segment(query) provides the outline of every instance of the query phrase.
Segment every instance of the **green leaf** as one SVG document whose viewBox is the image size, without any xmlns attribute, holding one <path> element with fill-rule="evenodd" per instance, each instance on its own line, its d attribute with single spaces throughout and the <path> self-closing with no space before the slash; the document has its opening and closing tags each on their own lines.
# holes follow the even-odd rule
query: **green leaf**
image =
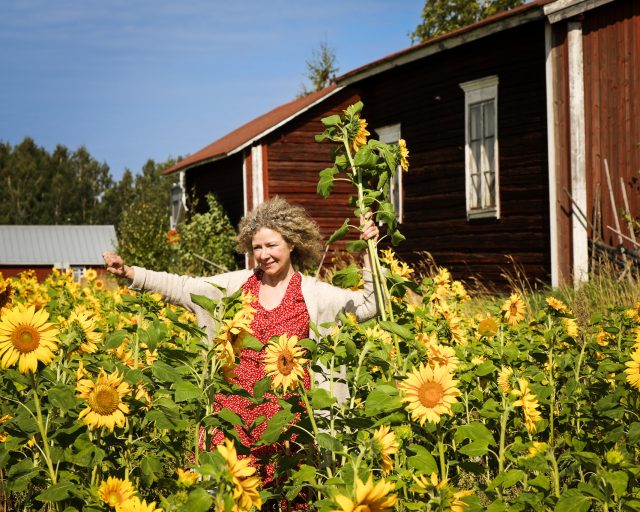
<svg viewBox="0 0 640 512">
<path fill-rule="evenodd" d="M 198 398 L 202 394 L 202 390 L 197 386 L 187 381 L 180 380 L 174 384 L 175 396 L 175 402 L 178 403 L 192 400 Z"/>
<path fill-rule="evenodd" d="M 76 397 L 72 388 L 62 385 L 57 385 L 48 391 L 47 396 L 51 404 L 62 411 L 67 412 L 75 407 L 79 401 Z"/>
<path fill-rule="evenodd" d="M 406 340 L 410 340 L 415 337 L 412 331 L 408 327 L 389 321 L 380 321 L 379 324 L 381 328 L 387 331 L 397 335 Z"/>
<path fill-rule="evenodd" d="M 103 348 L 106 351 L 117 348 L 121 345 L 124 340 L 129 334 L 129 333 L 123 330 L 119 330 L 109 334 L 106 338 Z"/>
<path fill-rule="evenodd" d="M 267 376 L 260 380 L 254 385 L 253 393 L 254 398 L 259 400 L 263 397 L 265 392 L 271 390 L 273 380 L 272 377 Z"/>
<path fill-rule="evenodd" d="M 602 474 L 603 477 L 613 490 L 615 494 L 620 499 L 626 492 L 629 478 L 626 472 L 622 471 L 604 471 Z"/>
<path fill-rule="evenodd" d="M 366 241 L 361 239 L 357 239 L 359 240 L 354 240 L 347 242 L 346 247 L 348 252 L 352 253 L 356 253 L 364 251 L 368 248 L 368 245 Z"/>
<path fill-rule="evenodd" d="M 261 342 L 256 337 L 246 334 L 242 338 L 242 349 L 250 349 L 259 352 L 266 346 Z"/>
<path fill-rule="evenodd" d="M 274 415 L 269 421 L 264 433 L 260 438 L 259 444 L 270 444 L 276 442 L 280 436 L 283 429 L 290 424 L 295 419 L 295 415 L 290 412 L 285 410 L 281 410 Z"/>
<path fill-rule="evenodd" d="M 206 311 L 213 317 L 216 317 L 215 311 L 218 303 L 210 298 L 202 295 L 191 294 L 191 300 L 196 304 L 201 307 Z"/>
<path fill-rule="evenodd" d="M 321 122 L 326 126 L 335 126 L 340 124 L 341 122 L 341 117 L 338 115 L 332 115 L 321 119 Z"/>
<path fill-rule="evenodd" d="M 227 408 L 223 408 L 217 413 L 219 417 L 225 421 L 234 425 L 243 425 L 243 420 L 239 415 Z"/>
<path fill-rule="evenodd" d="M 163 474 L 163 466 L 161 461 L 159 458 L 152 455 L 148 455 L 143 458 L 140 468 L 142 480 L 147 487 L 151 485 L 155 481 Z"/>
<path fill-rule="evenodd" d="M 340 172 L 335 167 L 331 167 L 320 171 L 319 176 L 319 180 L 317 186 L 317 192 L 321 197 L 326 199 L 331 193 L 333 191 L 334 181 L 334 176 Z"/>
<path fill-rule="evenodd" d="M 343 447 L 339 441 L 334 437 L 328 434 L 324 433 L 319 433 L 316 439 L 318 446 L 332 452 L 337 453 L 341 452 L 343 449 Z"/>
<path fill-rule="evenodd" d="M 438 466 L 435 459 L 429 451 L 421 445 L 412 444 L 407 447 L 407 449 L 415 454 L 407 459 L 410 468 L 422 473 L 429 475 L 434 472 L 438 472 Z"/>
<path fill-rule="evenodd" d="M 396 387 L 382 384 L 378 386 L 370 392 L 365 402 L 365 413 L 368 417 L 382 413 L 388 413 L 398 408 L 402 405 L 397 388 Z"/>
<path fill-rule="evenodd" d="M 344 288 L 351 288 L 357 285 L 361 281 L 361 276 L 358 269 L 355 264 L 350 264 L 350 265 L 342 269 L 335 272 L 332 278 L 332 284 L 339 287 Z"/>
<path fill-rule="evenodd" d="M 386 201 L 381 203 L 376 214 L 376 220 L 385 224 L 386 225 L 390 226 L 394 225 L 396 221 L 396 217 L 393 206 L 390 202 Z"/>
<path fill-rule="evenodd" d="M 475 372 L 474 372 L 476 376 L 485 376 L 495 372 L 496 368 L 492 361 L 486 361 L 482 363 L 475 369 Z"/>
<path fill-rule="evenodd" d="M 347 107 L 348 108 L 344 111 L 346 115 L 352 117 L 360 113 L 363 107 L 363 102 L 359 100 L 359 101 Z"/>
<path fill-rule="evenodd" d="M 640 423 L 638 422 L 634 422 L 629 425 L 628 434 L 628 438 L 630 443 L 635 445 L 636 443 L 637 445 L 640 440 Z"/>
<path fill-rule="evenodd" d="M 481 422 L 473 422 L 466 425 L 463 425 L 457 428 L 454 438 L 457 443 L 469 438 L 472 441 L 477 441 L 486 443 L 488 445 L 495 445 L 496 443 L 491 431 Z"/>
<path fill-rule="evenodd" d="M 187 510 L 191 512 L 205 512 L 211 509 L 214 499 L 204 488 L 197 487 L 189 493 L 187 501 L 184 506 L 184 510 Z"/>
<path fill-rule="evenodd" d="M 345 219 L 341 227 L 337 229 L 329 239 L 327 243 L 329 245 L 343 238 L 348 233 L 349 227 L 349 219 Z"/>
<path fill-rule="evenodd" d="M 68 498 L 72 495 L 72 490 L 77 486 L 72 482 L 67 481 L 63 481 L 49 487 L 45 490 L 36 496 L 37 500 L 45 502 L 54 502 L 61 501 Z"/>
<path fill-rule="evenodd" d="M 460 447 L 459 446 L 458 451 L 463 454 L 472 457 L 482 456 L 488 453 L 488 443 L 484 441 L 475 441 Z"/>
<path fill-rule="evenodd" d="M 362 169 L 371 169 L 375 168 L 378 162 L 378 158 L 376 154 L 367 146 L 362 146 L 357 152 L 354 157 L 354 165 Z"/>
<path fill-rule="evenodd" d="M 402 242 L 406 240 L 406 236 L 402 235 L 400 231 L 396 230 L 395 229 L 391 235 L 391 239 L 392 245 L 396 246 L 400 244 Z"/>
<path fill-rule="evenodd" d="M 176 369 L 163 361 L 155 361 L 152 367 L 152 373 L 159 381 L 164 382 L 170 382 L 172 383 L 180 380 L 180 374 L 174 370 Z"/>
<path fill-rule="evenodd" d="M 533 479 L 528 481 L 529 485 L 540 489 L 544 491 L 549 491 L 551 487 L 550 480 L 547 476 L 540 474 Z"/>
<path fill-rule="evenodd" d="M 336 400 L 327 390 L 323 389 L 315 389 L 310 395 L 311 400 L 311 404 L 314 409 L 325 409 L 331 406 Z"/>
<path fill-rule="evenodd" d="M 592 502 L 577 489 L 566 489 L 556 504 L 555 512 L 588 512 L 591 503 Z"/>
</svg>

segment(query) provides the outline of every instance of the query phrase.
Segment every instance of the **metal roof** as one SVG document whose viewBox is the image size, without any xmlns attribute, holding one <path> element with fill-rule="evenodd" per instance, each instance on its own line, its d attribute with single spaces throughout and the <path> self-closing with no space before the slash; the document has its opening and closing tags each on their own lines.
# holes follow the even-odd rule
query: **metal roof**
<svg viewBox="0 0 640 512">
<path fill-rule="evenodd" d="M 78 265 L 100 265 L 104 263 L 101 254 L 105 251 L 113 251 L 117 243 L 115 228 L 111 225 L 0 225 L 0 265 L 53 265 L 57 266 Z"/>
</svg>

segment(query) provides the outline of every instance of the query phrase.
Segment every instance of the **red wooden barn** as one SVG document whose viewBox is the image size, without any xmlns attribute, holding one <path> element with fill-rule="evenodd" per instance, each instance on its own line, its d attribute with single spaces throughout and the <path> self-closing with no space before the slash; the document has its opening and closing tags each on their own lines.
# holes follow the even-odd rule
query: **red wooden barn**
<svg viewBox="0 0 640 512">
<path fill-rule="evenodd" d="M 186 189 L 195 189 L 199 196 L 214 190 L 235 223 L 247 211 L 266 198 L 279 194 L 306 207 L 328 236 L 351 212 L 341 187 L 326 201 L 315 195 L 318 172 L 330 163 L 328 146 L 314 142 L 313 136 L 322 131 L 321 118 L 339 112 L 361 98 L 365 105 L 363 114 L 373 135 L 387 142 L 404 137 L 410 150 L 410 168 L 397 187 L 396 205 L 401 214 L 401 230 L 408 238 L 397 250 L 406 261 L 417 261 L 422 250 L 430 252 L 438 264 L 450 268 L 457 278 L 469 279 L 474 276 L 500 284 L 504 282 L 503 272 L 515 262 L 530 279 L 552 284 L 585 278 L 589 263 L 590 242 L 595 238 L 608 245 L 631 244 L 612 230 L 631 236 L 624 224 L 617 230 L 613 204 L 620 210 L 626 203 L 632 216 L 640 215 L 638 174 L 640 164 L 640 4 L 637 0 L 539 0 L 401 51 L 344 74 L 330 88 L 281 106 L 250 122 L 180 162 L 167 172 L 182 171 Z M 606 178 L 605 159 L 610 171 L 611 188 Z"/>
</svg>

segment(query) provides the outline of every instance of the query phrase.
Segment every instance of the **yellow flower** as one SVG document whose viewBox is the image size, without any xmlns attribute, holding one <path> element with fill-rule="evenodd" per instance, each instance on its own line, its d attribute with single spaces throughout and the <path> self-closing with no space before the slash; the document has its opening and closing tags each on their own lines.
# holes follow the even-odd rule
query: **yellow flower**
<svg viewBox="0 0 640 512">
<path fill-rule="evenodd" d="M 484 356 L 479 356 L 475 355 L 477 356 L 472 357 L 471 361 L 473 365 L 478 366 L 486 362 L 486 358 L 482 357 Z"/>
<path fill-rule="evenodd" d="M 391 455 L 398 453 L 399 445 L 395 433 L 391 431 L 389 426 L 383 425 L 373 433 L 374 446 L 377 453 L 379 453 L 382 459 L 382 466 L 383 474 L 388 474 L 393 468 L 393 463 L 391 457 Z"/>
<path fill-rule="evenodd" d="M 367 121 L 363 119 L 354 119 L 354 126 L 358 128 L 350 129 L 349 140 L 351 147 L 353 153 L 355 153 L 363 146 L 367 144 L 367 137 L 371 134 L 366 130 L 367 126 Z"/>
<path fill-rule="evenodd" d="M 601 330 L 597 333 L 596 337 L 596 341 L 598 345 L 603 346 L 607 346 L 609 343 L 613 338 L 613 336 L 609 333 L 603 330 Z"/>
<path fill-rule="evenodd" d="M 253 505 L 259 510 L 262 505 L 262 501 L 258 489 L 261 483 L 259 477 L 254 475 L 256 469 L 250 465 L 250 458 L 238 459 L 236 450 L 232 440 L 225 439 L 223 444 L 217 446 L 217 451 L 223 456 L 225 460 L 234 485 L 233 496 L 237 510 L 242 512 L 249 511 Z"/>
<path fill-rule="evenodd" d="M 10 282 L 4 279 L 0 272 L 0 310 L 6 306 L 10 302 L 13 290 Z"/>
<path fill-rule="evenodd" d="M 113 508 L 131 498 L 135 495 L 136 492 L 131 482 L 127 479 L 123 480 L 114 477 L 110 477 L 102 482 L 98 490 L 98 494 L 101 500 L 109 506 Z"/>
<path fill-rule="evenodd" d="M 500 390 L 505 394 L 511 393 L 509 392 L 512 390 L 510 380 L 513 373 L 512 368 L 508 367 L 503 367 L 499 372 L 497 380 Z"/>
<path fill-rule="evenodd" d="M 577 338 L 579 333 L 577 321 L 573 318 L 563 317 L 562 319 L 565 330 L 568 336 L 575 339 Z"/>
<path fill-rule="evenodd" d="M 408 155 L 409 157 L 409 151 L 406 145 L 406 141 L 403 139 L 399 139 L 398 144 L 400 152 L 400 165 L 403 171 L 407 172 L 409 168 Z"/>
<path fill-rule="evenodd" d="M 438 268 L 438 274 L 434 277 L 434 281 L 437 286 L 446 286 L 450 285 L 451 278 L 451 274 L 449 272 L 446 268 Z"/>
<path fill-rule="evenodd" d="M 242 350 L 242 338 L 247 334 L 253 334 L 250 325 L 253 320 L 255 309 L 249 306 L 244 306 L 237 311 L 232 319 L 224 319 L 222 327 L 214 341 L 218 345 L 219 357 L 228 364 L 234 362 L 236 355 L 239 355 Z"/>
<path fill-rule="evenodd" d="M 540 453 L 546 451 L 548 447 L 548 444 L 544 442 L 533 441 L 532 446 L 529 447 L 528 452 L 525 458 L 529 459 L 533 458 Z"/>
<path fill-rule="evenodd" d="M 474 491 L 466 490 L 462 490 L 454 492 L 454 488 L 449 487 L 447 478 L 440 481 L 436 473 L 434 471 L 428 479 L 423 475 L 411 475 L 418 486 L 420 492 L 424 493 L 433 490 L 439 491 L 443 500 L 443 505 L 449 505 L 450 512 L 462 512 L 466 509 L 467 505 L 461 498 L 472 495 Z"/>
<path fill-rule="evenodd" d="M 560 300 L 553 297 L 548 297 L 547 296 L 546 301 L 549 307 L 553 310 L 560 313 L 568 313 L 568 307 Z"/>
<path fill-rule="evenodd" d="M 123 381 L 124 375 L 119 376 L 117 371 L 109 376 L 102 369 L 96 382 L 89 379 L 80 380 L 75 389 L 79 391 L 78 398 L 86 399 L 87 407 L 80 413 L 79 418 L 91 428 L 107 427 L 111 432 L 116 426 L 123 427 L 125 423 L 125 414 L 129 414 L 129 407 L 122 402 L 122 398 L 131 392 L 129 384 Z"/>
<path fill-rule="evenodd" d="M 478 333 L 483 336 L 490 338 L 496 335 L 498 331 L 498 325 L 496 321 L 491 317 L 487 317 L 478 324 Z"/>
<path fill-rule="evenodd" d="M 632 386 L 640 390 L 640 350 L 635 350 L 631 355 L 632 359 L 625 364 L 628 368 L 625 370 L 627 382 Z"/>
<path fill-rule="evenodd" d="M 376 323 L 373 327 L 369 327 L 365 329 L 365 335 L 369 340 L 376 341 L 380 341 L 384 344 L 392 344 L 393 340 L 392 336 L 389 332 L 384 330 Z"/>
<path fill-rule="evenodd" d="M 88 281 L 94 281 L 97 277 L 97 272 L 94 268 L 90 268 L 88 269 L 87 269 L 84 275 L 84 278 Z"/>
<path fill-rule="evenodd" d="M 518 294 L 512 294 L 504 303 L 502 307 L 503 315 L 506 322 L 510 325 L 516 325 L 525 318 L 525 307 L 524 303 Z"/>
<path fill-rule="evenodd" d="M 102 335 L 96 331 L 97 326 L 95 320 L 89 312 L 73 311 L 68 320 L 70 328 L 75 329 L 81 338 L 82 343 L 79 348 L 81 352 L 87 354 L 97 352 L 97 343 L 100 343 L 102 339 Z"/>
<path fill-rule="evenodd" d="M 468 490 L 461 490 L 454 493 L 453 494 L 450 501 L 450 512 L 464 512 L 468 505 L 461 499 L 463 498 L 472 495 L 474 491 Z"/>
<path fill-rule="evenodd" d="M 392 274 L 399 276 L 403 278 L 410 278 L 408 277 L 415 272 L 408 264 L 399 261 L 395 258 L 395 254 L 392 249 L 382 250 L 383 257 L 379 259 L 388 265 L 389 269 Z"/>
<path fill-rule="evenodd" d="M 49 316 L 47 312 L 43 310 L 36 311 L 34 306 L 26 307 L 19 305 L 3 314 L 0 320 L 0 366 L 7 369 L 17 363 L 20 373 L 36 372 L 39 360 L 48 365 L 53 358 L 55 352 L 58 348 L 58 341 L 55 337 L 60 333 L 52 324 L 47 322 Z"/>
<path fill-rule="evenodd" d="M 427 350 L 428 364 L 432 369 L 438 366 L 444 367 L 451 373 L 455 372 L 459 364 L 459 360 L 457 357 L 454 348 L 435 343 L 427 345 Z"/>
<path fill-rule="evenodd" d="M 520 388 L 519 393 L 520 399 L 513 403 L 514 406 L 522 406 L 526 430 L 530 433 L 534 433 L 536 430 L 536 426 L 542 417 L 539 411 L 538 412 L 539 403 L 535 395 L 530 391 L 528 382 L 524 379 L 518 379 L 519 387 Z"/>
<path fill-rule="evenodd" d="M 264 361 L 265 365 L 264 370 L 267 376 L 273 376 L 273 382 L 274 388 L 282 387 L 285 393 L 289 388 L 293 389 L 304 376 L 304 364 L 308 361 L 302 357 L 305 351 L 302 347 L 297 345 L 298 338 L 295 336 L 288 338 L 286 334 L 281 336 L 276 340 L 272 341 L 267 345 Z"/>
<path fill-rule="evenodd" d="M 355 499 L 339 494 L 334 498 L 340 508 L 333 512 L 383 512 L 392 510 L 397 501 L 397 494 L 389 494 L 395 488 L 393 483 L 382 480 L 374 485 L 373 479 L 371 474 L 365 484 L 356 476 Z"/>
<path fill-rule="evenodd" d="M 177 468 L 178 480 L 178 484 L 185 487 L 189 487 L 193 485 L 198 481 L 199 477 L 198 473 L 194 471 L 186 471 L 181 468 Z"/>
<path fill-rule="evenodd" d="M 135 496 L 116 506 L 116 512 L 162 512 L 162 508 L 156 508 L 155 502 L 151 502 L 147 504 L 146 500 L 141 500 Z"/>
<path fill-rule="evenodd" d="M 418 420 L 422 426 L 426 422 L 439 423 L 442 414 L 453 415 L 451 405 L 457 402 L 456 398 L 460 393 L 456 386 L 458 381 L 454 380 L 446 368 L 437 366 L 433 368 L 427 365 L 422 364 L 409 375 L 407 379 L 399 383 L 397 388 L 403 392 L 402 401 L 407 402 L 406 408 L 411 414 L 412 419 Z"/>
<path fill-rule="evenodd" d="M 467 336 L 463 326 L 461 318 L 454 313 L 454 312 L 447 309 L 443 309 L 443 315 L 447 321 L 447 325 L 452 341 L 458 344 L 463 345 L 467 344 Z"/>
</svg>

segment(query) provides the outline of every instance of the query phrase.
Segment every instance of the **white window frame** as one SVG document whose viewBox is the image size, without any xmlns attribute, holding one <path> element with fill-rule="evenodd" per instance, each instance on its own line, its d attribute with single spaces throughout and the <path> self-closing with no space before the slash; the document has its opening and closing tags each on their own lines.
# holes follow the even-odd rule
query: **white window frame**
<svg viewBox="0 0 640 512">
<path fill-rule="evenodd" d="M 500 218 L 499 154 L 498 149 L 498 88 L 499 80 L 497 74 L 487 77 L 458 84 L 465 92 L 465 179 L 467 219 L 484 218 Z M 480 198 L 478 202 L 478 193 L 472 185 L 472 176 L 476 167 L 476 163 L 473 157 L 471 145 L 471 131 L 470 116 L 471 108 L 479 103 L 487 103 L 493 101 L 493 158 L 494 192 L 492 198 L 485 185 L 484 175 L 491 171 L 480 170 L 481 185 Z M 491 168 L 487 151 L 488 147 L 484 141 L 484 121 L 481 127 L 482 134 L 481 143 L 481 157 L 484 168 Z M 474 205 L 479 202 L 481 207 L 474 207 Z"/>
<path fill-rule="evenodd" d="M 403 174 L 402 167 L 398 165 L 395 172 L 390 181 L 390 199 L 396 213 L 399 224 L 403 222 L 403 187 L 402 180 Z M 383 126 L 375 129 L 379 141 L 386 144 L 397 144 L 401 138 L 401 123 Z"/>
</svg>

